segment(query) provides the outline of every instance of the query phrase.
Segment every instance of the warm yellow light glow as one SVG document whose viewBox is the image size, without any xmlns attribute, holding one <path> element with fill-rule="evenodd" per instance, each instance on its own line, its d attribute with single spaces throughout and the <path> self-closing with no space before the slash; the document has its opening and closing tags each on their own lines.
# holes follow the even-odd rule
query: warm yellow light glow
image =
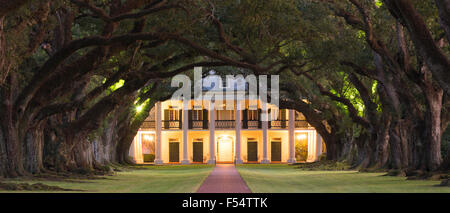
<svg viewBox="0 0 450 213">
<path fill-rule="evenodd" d="M 229 136 L 222 136 L 224 137 L 220 137 L 218 143 L 219 141 L 218 148 L 218 161 L 229 162 L 233 161 L 233 142 L 231 137 Z"/>
<path fill-rule="evenodd" d="M 307 138 L 307 135 L 305 134 L 298 134 L 297 136 L 297 140 L 303 140 Z"/>
<path fill-rule="evenodd" d="M 136 110 L 138 113 L 142 111 L 143 107 L 143 105 L 140 105 L 136 107 Z"/>
<path fill-rule="evenodd" d="M 228 139 L 232 140 L 232 136 L 228 135 L 223 135 L 218 138 L 220 140 L 224 139 Z"/>
<path fill-rule="evenodd" d="M 153 136 L 149 135 L 144 135 L 144 139 L 149 141 L 153 141 Z"/>
</svg>

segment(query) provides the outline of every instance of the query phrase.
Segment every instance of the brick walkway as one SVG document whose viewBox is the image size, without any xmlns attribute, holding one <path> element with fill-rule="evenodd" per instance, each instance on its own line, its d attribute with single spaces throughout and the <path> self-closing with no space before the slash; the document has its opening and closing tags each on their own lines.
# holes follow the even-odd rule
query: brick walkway
<svg viewBox="0 0 450 213">
<path fill-rule="evenodd" d="M 196 193 L 252 193 L 248 187 L 238 172 L 233 164 L 217 164 L 215 168 L 202 184 Z"/>
</svg>

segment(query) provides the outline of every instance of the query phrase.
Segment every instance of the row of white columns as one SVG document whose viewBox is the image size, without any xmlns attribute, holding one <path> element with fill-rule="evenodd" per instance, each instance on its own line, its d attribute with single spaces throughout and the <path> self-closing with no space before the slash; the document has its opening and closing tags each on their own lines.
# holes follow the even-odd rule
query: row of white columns
<svg viewBox="0 0 450 213">
<path fill-rule="evenodd" d="M 208 164 L 216 164 L 215 145 L 215 110 L 215 106 L 214 102 L 210 102 L 209 119 L 209 157 Z M 262 103 L 262 116 L 263 152 L 263 157 L 261 161 L 262 164 L 266 164 L 270 163 L 268 156 L 268 114 L 267 103 Z M 236 110 L 235 116 L 236 126 L 235 124 L 236 138 L 236 146 L 235 164 L 242 164 L 243 162 L 241 154 L 241 113 L 240 106 L 241 102 L 237 101 L 235 106 Z M 161 107 L 161 102 L 156 102 L 156 143 L 155 164 L 163 164 L 161 156 L 161 132 L 162 128 Z M 295 110 L 289 110 L 288 128 L 289 136 L 289 154 L 288 163 L 296 163 L 295 154 Z M 182 124 L 183 134 L 182 164 L 189 164 L 190 162 L 188 158 L 188 111 L 187 103 L 183 103 L 183 120 Z M 308 144 L 308 153 L 314 153 L 315 157 L 308 156 L 308 160 L 315 161 L 322 152 L 322 143 L 320 135 L 318 133 L 314 144 Z"/>
<path fill-rule="evenodd" d="M 236 146 L 236 154 L 235 163 L 238 164 L 242 164 L 243 162 L 241 155 L 241 109 L 240 104 L 242 103 L 238 100 L 236 101 L 235 114 L 235 122 Z"/>
<path fill-rule="evenodd" d="M 155 133 L 156 138 L 155 155 L 155 159 L 154 163 L 158 165 L 164 164 L 163 163 L 162 157 L 161 152 L 162 154 L 161 147 L 161 139 L 162 123 L 161 102 L 157 102 L 156 105 L 156 120 L 155 118 L 156 125 L 155 123 L 156 131 L 156 135 Z"/>
<path fill-rule="evenodd" d="M 262 103 L 262 115 L 261 119 L 263 139 L 263 158 L 261 161 L 262 164 L 266 164 L 270 163 L 270 160 L 268 158 L 268 112 L 267 105 L 266 103 Z"/>
<path fill-rule="evenodd" d="M 210 150 L 208 164 L 214 164 L 216 163 L 215 148 L 215 107 L 215 103 L 211 101 L 210 103 L 209 118 L 209 142 L 210 142 L 209 146 Z"/>
<path fill-rule="evenodd" d="M 183 111 L 182 115 L 183 117 L 182 121 L 183 139 L 183 152 L 181 164 L 187 165 L 185 164 L 190 164 L 190 162 L 188 158 L 188 130 L 189 132 L 188 125 L 189 123 L 188 118 L 189 120 L 188 113 L 188 102 L 184 101 L 183 104 Z"/>
<path fill-rule="evenodd" d="M 288 121 L 288 128 L 289 150 L 289 154 L 288 163 L 296 163 L 295 152 L 295 111 L 293 110 L 289 110 L 288 115 L 289 116 Z"/>
</svg>

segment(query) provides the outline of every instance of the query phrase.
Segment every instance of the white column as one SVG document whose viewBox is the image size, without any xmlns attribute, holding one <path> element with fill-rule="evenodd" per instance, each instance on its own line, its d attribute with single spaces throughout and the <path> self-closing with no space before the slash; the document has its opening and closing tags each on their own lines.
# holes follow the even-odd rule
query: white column
<svg viewBox="0 0 450 213">
<path fill-rule="evenodd" d="M 155 122 L 156 132 L 155 137 L 156 135 L 156 144 L 155 157 L 155 161 L 154 163 L 158 165 L 163 164 L 161 152 L 162 148 L 161 137 L 162 121 L 161 110 L 162 112 L 161 106 L 161 102 L 157 102 L 156 105 L 156 117 Z"/>
<path fill-rule="evenodd" d="M 320 134 L 316 131 L 316 155 L 317 157 L 316 161 L 320 160 L 320 156 L 322 155 L 322 138 Z"/>
<path fill-rule="evenodd" d="M 308 131 L 308 153 L 307 162 L 315 162 L 317 158 L 316 153 L 317 149 L 316 148 L 316 141 L 317 143 L 315 136 L 315 131 Z"/>
<path fill-rule="evenodd" d="M 266 164 L 270 163 L 270 160 L 268 158 L 268 114 L 267 103 L 262 102 L 262 117 L 261 115 L 262 123 L 263 142 L 263 158 L 261 161 L 262 164 Z"/>
<path fill-rule="evenodd" d="M 209 150 L 210 148 L 208 164 L 216 164 L 215 147 L 215 109 L 214 102 L 212 101 L 210 101 L 209 114 Z"/>
<path fill-rule="evenodd" d="M 296 163 L 295 152 L 295 111 L 293 110 L 289 110 L 288 126 L 289 136 L 289 156 L 288 163 Z"/>
<path fill-rule="evenodd" d="M 236 156 L 235 163 L 238 164 L 242 164 L 243 162 L 241 156 L 241 112 L 243 112 L 239 109 L 241 109 L 240 103 L 241 104 L 240 100 L 236 100 L 235 114 L 235 118 L 236 142 Z"/>
<path fill-rule="evenodd" d="M 189 129 L 188 128 L 189 122 L 188 109 L 188 105 L 189 101 L 183 101 L 183 111 L 182 115 L 183 117 L 182 121 L 183 139 L 183 154 L 181 164 L 190 164 L 190 162 L 188 156 L 188 133 Z"/>
</svg>

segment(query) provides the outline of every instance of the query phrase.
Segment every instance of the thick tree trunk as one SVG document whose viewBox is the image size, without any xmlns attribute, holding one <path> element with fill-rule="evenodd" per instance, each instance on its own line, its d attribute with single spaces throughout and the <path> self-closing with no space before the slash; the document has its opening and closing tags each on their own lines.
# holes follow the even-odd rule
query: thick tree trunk
<svg viewBox="0 0 450 213">
<path fill-rule="evenodd" d="M 369 141 L 371 140 L 366 131 L 366 133 L 362 133 L 362 135 L 358 138 L 357 138 L 355 142 L 357 150 L 358 160 L 354 166 L 357 167 L 364 169 L 369 167 L 373 159 L 374 154 L 375 150 L 371 148 L 371 145 Z"/>
<path fill-rule="evenodd" d="M 7 125 L 6 128 L 2 126 L 3 132 L 3 139 L 0 143 L 2 143 L 1 147 L 4 147 L 4 153 L 0 153 L 3 155 L 4 162 L 0 162 L 5 165 L 4 166 L 5 171 L 1 172 L 7 177 L 13 177 L 22 176 L 27 174 L 23 166 L 22 152 L 21 148 L 22 148 L 17 135 L 15 129 L 12 125 Z"/>
<path fill-rule="evenodd" d="M 63 139 L 60 139 L 65 136 L 59 130 L 52 127 L 53 122 L 57 123 L 52 120 L 57 120 L 53 117 L 49 119 L 49 124 L 47 124 L 44 133 L 44 153 L 43 157 L 44 165 L 49 170 L 57 172 L 65 172 L 68 170 L 69 158 L 70 154 L 68 151 L 69 148 Z"/>
<path fill-rule="evenodd" d="M 339 160 L 341 156 L 344 144 L 340 141 L 344 139 L 340 137 L 343 135 L 337 135 L 335 130 L 328 130 L 327 125 L 325 125 L 328 121 L 323 119 L 321 115 L 314 109 L 308 104 L 302 101 L 295 102 L 289 101 L 281 101 L 281 107 L 284 108 L 294 109 L 302 113 L 305 117 L 308 123 L 310 123 L 322 137 L 326 146 L 326 160 Z"/>
<path fill-rule="evenodd" d="M 384 122 L 378 130 L 377 135 L 376 148 L 376 152 L 374 166 L 376 169 L 381 168 L 385 168 L 387 164 L 389 157 L 389 150 L 388 150 L 390 135 L 389 136 L 389 131 L 391 120 L 389 116 L 383 115 L 382 117 L 384 118 Z"/>
<path fill-rule="evenodd" d="M 327 152 L 326 159 L 329 160 L 338 160 L 339 154 L 339 148 L 337 144 L 335 143 L 326 143 L 327 148 Z"/>
<path fill-rule="evenodd" d="M 95 167 L 95 162 L 93 150 L 92 146 L 90 141 L 86 140 L 88 138 L 79 138 L 77 141 L 73 142 L 74 144 L 72 149 L 70 150 L 72 154 L 71 158 L 76 166 L 77 171 L 89 173 L 93 171 Z"/>
<path fill-rule="evenodd" d="M 6 142 L 4 137 L 3 130 L 0 125 L 0 177 L 6 177 L 7 175 L 7 163 L 8 165 L 6 154 Z"/>
<path fill-rule="evenodd" d="M 93 149 L 94 158 L 97 163 L 104 166 L 114 162 L 118 162 L 119 156 L 117 156 L 116 151 L 118 144 L 119 138 L 117 125 L 118 125 L 117 119 L 113 118 L 109 118 L 101 136 L 97 137 L 91 141 Z"/>
<path fill-rule="evenodd" d="M 117 128 L 119 133 L 118 142 L 117 147 L 115 151 L 117 156 L 118 157 L 117 162 L 123 164 L 133 164 L 133 163 L 129 158 L 129 149 L 133 141 L 135 136 L 141 125 L 145 119 L 146 118 L 140 119 L 136 118 L 140 121 L 136 123 L 135 122 L 137 121 L 133 121 L 132 114 L 133 116 L 132 110 L 128 109 L 123 113 L 126 114 L 125 118 Z M 147 115 L 149 114 L 147 113 L 143 113 Z M 147 116 L 143 116 L 141 117 L 145 117 Z"/>
<path fill-rule="evenodd" d="M 4 174 L 4 176 L 11 177 L 15 177 L 27 174 L 26 173 L 23 166 L 22 155 L 22 149 L 20 141 L 20 137 L 17 124 L 13 120 L 12 116 L 13 110 L 14 89 L 17 84 L 14 74 L 9 74 L 6 80 L 6 85 L 0 88 L 0 95 L 1 99 L 0 108 L 0 131 L 2 136 L 0 142 L 0 148 L 2 157 L 1 158 L 4 161 L 0 163 L 5 165 L 1 167 L 4 171 L 0 172 Z"/>
<path fill-rule="evenodd" d="M 401 170 L 405 170 L 409 168 L 410 159 L 409 152 L 410 154 L 409 143 L 408 137 L 409 138 L 412 132 L 412 128 L 408 128 L 408 126 L 404 120 L 397 120 L 391 124 L 389 141 L 391 157 L 391 168 Z"/>
<path fill-rule="evenodd" d="M 118 163 L 127 164 L 135 164 L 130 160 L 129 155 L 129 150 L 132 143 L 135 135 L 136 135 L 137 131 L 131 131 L 131 130 L 127 133 L 125 133 L 125 135 L 121 137 L 117 148 L 116 150 L 118 158 Z"/>
<path fill-rule="evenodd" d="M 443 93 L 442 89 L 436 89 L 430 82 L 424 90 L 427 101 L 427 112 L 425 118 L 425 129 L 426 157 L 426 167 L 428 171 L 433 171 L 439 168 L 441 163 L 441 139 L 442 135 L 441 130 L 441 119 L 442 103 Z"/>
<path fill-rule="evenodd" d="M 33 174 L 38 174 L 45 171 L 42 159 L 43 159 L 43 152 L 44 140 L 43 129 L 39 126 L 28 130 L 26 134 L 25 139 L 23 145 L 23 153 L 22 157 L 24 160 L 24 166 L 26 171 Z"/>
<path fill-rule="evenodd" d="M 340 160 L 340 159 L 342 156 L 343 144 L 341 140 L 343 140 L 338 136 L 334 136 L 336 137 L 328 137 L 324 138 L 324 140 L 326 147 L 326 158 L 327 160 L 336 161 Z"/>
<path fill-rule="evenodd" d="M 135 111 L 130 109 L 133 105 L 132 103 L 128 108 L 123 111 L 127 115 L 125 120 L 121 121 L 121 125 L 119 128 L 119 133 L 120 135 L 117 150 L 117 154 L 119 158 L 118 161 L 119 163 L 128 164 L 134 164 L 129 157 L 129 150 L 136 134 L 145 120 L 150 114 L 150 112 L 157 100 L 155 97 L 151 97 L 149 103 L 146 104 L 143 110 L 139 113 L 135 115 Z"/>
<path fill-rule="evenodd" d="M 51 128 L 51 130 L 47 130 L 45 144 L 44 158 L 46 167 L 51 170 L 58 172 L 72 172 L 82 174 L 91 174 L 98 170 L 106 171 L 105 168 L 117 159 L 115 152 L 117 141 L 116 122 L 107 122 L 105 127 L 100 127 L 100 134 L 95 136 L 92 138 L 85 134 L 79 134 L 73 135 L 64 133 L 56 128 Z"/>
</svg>

